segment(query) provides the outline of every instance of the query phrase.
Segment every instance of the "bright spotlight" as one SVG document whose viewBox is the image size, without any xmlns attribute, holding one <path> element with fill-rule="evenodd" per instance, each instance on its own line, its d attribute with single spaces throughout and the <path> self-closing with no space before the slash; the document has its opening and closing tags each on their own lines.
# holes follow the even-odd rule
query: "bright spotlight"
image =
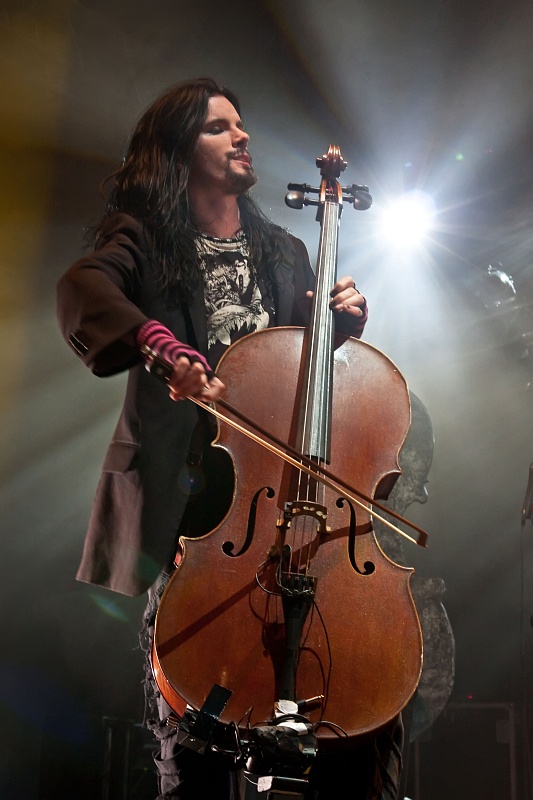
<svg viewBox="0 0 533 800">
<path fill-rule="evenodd" d="M 381 217 L 381 231 L 391 245 L 401 249 L 414 249 L 421 246 L 424 242 L 428 233 L 434 225 L 435 211 L 435 205 L 432 197 L 426 193 L 418 190 L 414 190 L 404 194 L 384 208 Z"/>
</svg>

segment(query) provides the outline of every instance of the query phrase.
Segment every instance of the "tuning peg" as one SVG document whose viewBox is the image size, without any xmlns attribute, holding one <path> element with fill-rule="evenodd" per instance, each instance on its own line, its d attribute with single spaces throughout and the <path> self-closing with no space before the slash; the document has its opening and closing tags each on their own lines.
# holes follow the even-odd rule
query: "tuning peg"
<svg viewBox="0 0 533 800">
<path fill-rule="evenodd" d="M 352 203 L 356 210 L 366 210 L 371 207 L 373 201 L 369 191 L 368 186 L 354 184 L 343 189 L 343 193 L 347 193 L 346 201 Z"/>
<path fill-rule="evenodd" d="M 373 201 L 372 197 L 368 191 L 357 190 L 354 195 L 353 205 L 356 210 L 366 210 L 370 208 Z"/>
<path fill-rule="evenodd" d="M 310 186 L 306 184 L 300 184 L 290 183 L 288 186 L 289 191 L 285 197 L 285 203 L 290 207 L 296 209 L 300 209 L 304 206 L 313 205 L 318 205 L 318 200 L 313 200 L 305 196 L 305 193 L 310 192 L 314 192 L 318 193 L 319 189 Z"/>
<path fill-rule="evenodd" d="M 288 207 L 295 209 L 302 209 L 305 203 L 305 197 L 303 191 L 289 191 L 285 197 L 285 202 Z"/>
</svg>

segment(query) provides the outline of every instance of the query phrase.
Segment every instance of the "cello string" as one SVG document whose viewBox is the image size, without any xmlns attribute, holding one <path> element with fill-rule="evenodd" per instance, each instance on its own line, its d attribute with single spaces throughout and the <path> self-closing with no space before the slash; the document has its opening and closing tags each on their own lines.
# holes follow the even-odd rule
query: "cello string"
<svg viewBox="0 0 533 800">
<path fill-rule="evenodd" d="M 307 337 L 307 389 L 305 390 L 301 424 L 302 438 L 299 449 L 308 454 L 313 463 L 322 464 L 322 458 L 328 451 L 331 436 L 329 410 L 331 402 L 331 383 L 328 373 L 328 365 L 316 354 L 323 353 L 327 339 L 331 350 L 332 321 L 331 312 L 327 307 L 328 289 L 335 282 L 330 270 L 321 265 L 336 263 L 326 244 L 331 241 L 331 230 L 338 221 L 338 206 L 331 202 L 325 202 L 322 211 L 322 232 L 316 270 L 317 280 L 312 314 L 313 320 L 309 327 Z M 297 521 L 297 526 L 300 532 L 298 571 L 309 574 L 313 540 L 318 534 L 316 517 L 307 515 Z M 298 500 L 304 498 L 311 503 L 325 503 L 325 489 L 314 476 L 310 476 L 301 469 L 298 484 Z M 317 369 L 321 372 L 320 389 L 317 395 Z M 326 342 L 318 335 L 321 330 L 326 330 Z"/>
</svg>

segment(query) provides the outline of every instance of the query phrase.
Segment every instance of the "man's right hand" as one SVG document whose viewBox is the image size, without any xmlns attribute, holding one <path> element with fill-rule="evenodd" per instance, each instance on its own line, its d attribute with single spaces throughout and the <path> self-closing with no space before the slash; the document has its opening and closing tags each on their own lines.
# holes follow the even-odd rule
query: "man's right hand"
<svg viewBox="0 0 533 800">
<path fill-rule="evenodd" d="M 185 356 L 180 356 L 175 363 L 173 373 L 168 382 L 171 399 L 177 401 L 191 396 L 206 402 L 214 401 L 224 395 L 226 387 L 219 379 L 213 376 L 210 381 L 201 362 L 192 362 Z"/>
</svg>

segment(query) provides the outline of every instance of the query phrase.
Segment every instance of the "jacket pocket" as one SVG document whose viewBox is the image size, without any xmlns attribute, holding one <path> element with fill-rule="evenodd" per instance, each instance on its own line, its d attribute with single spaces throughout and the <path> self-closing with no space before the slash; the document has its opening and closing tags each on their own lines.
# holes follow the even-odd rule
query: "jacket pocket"
<svg viewBox="0 0 533 800">
<path fill-rule="evenodd" d="M 136 468 L 136 461 L 139 451 L 139 446 L 134 443 L 116 441 L 111 443 L 106 454 L 103 467 L 103 472 L 123 474 Z"/>
</svg>

